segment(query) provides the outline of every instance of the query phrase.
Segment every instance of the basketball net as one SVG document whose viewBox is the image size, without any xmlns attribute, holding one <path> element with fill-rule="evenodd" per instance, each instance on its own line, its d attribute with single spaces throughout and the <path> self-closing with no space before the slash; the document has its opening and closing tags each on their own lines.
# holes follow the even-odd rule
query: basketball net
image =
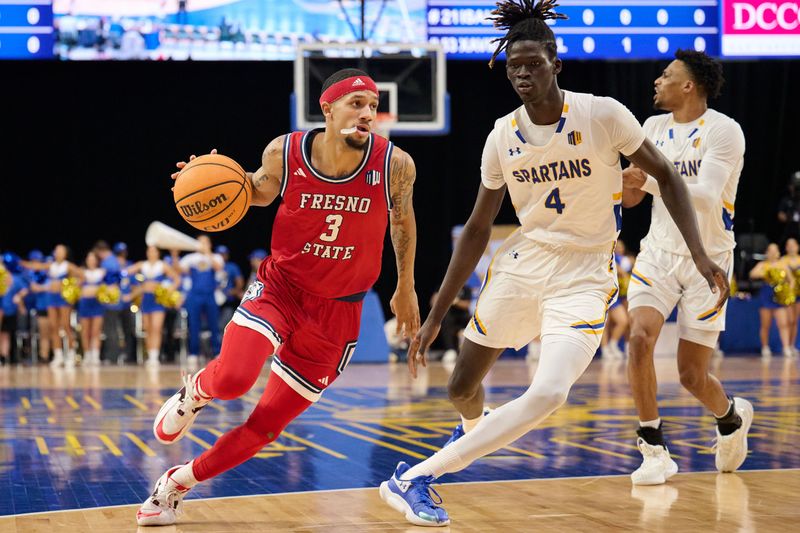
<svg viewBox="0 0 800 533">
<path fill-rule="evenodd" d="M 391 128 L 397 121 L 397 116 L 390 113 L 378 112 L 376 118 L 374 128 L 373 127 L 374 133 L 388 139 L 390 138 Z"/>
</svg>

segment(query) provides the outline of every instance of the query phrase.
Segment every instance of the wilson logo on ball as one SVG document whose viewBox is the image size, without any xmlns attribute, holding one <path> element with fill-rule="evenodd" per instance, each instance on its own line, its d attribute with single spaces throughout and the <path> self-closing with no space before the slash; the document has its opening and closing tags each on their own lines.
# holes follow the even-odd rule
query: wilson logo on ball
<svg viewBox="0 0 800 533">
<path fill-rule="evenodd" d="M 228 200 L 227 196 L 225 194 L 221 194 L 205 203 L 198 201 L 191 204 L 185 204 L 178 206 L 185 218 L 195 217 L 215 208 L 219 205 Z"/>
</svg>

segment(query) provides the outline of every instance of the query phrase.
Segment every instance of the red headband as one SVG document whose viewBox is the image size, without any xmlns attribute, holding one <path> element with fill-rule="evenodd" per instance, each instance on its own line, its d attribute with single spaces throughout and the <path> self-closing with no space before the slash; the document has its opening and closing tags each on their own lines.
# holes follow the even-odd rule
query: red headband
<svg viewBox="0 0 800 533">
<path fill-rule="evenodd" d="M 319 101 L 321 106 L 325 102 L 332 103 L 349 93 L 359 91 L 372 91 L 376 96 L 379 94 L 377 86 L 370 76 L 353 76 L 340 81 L 333 84 L 324 91 L 321 96 Z"/>
</svg>

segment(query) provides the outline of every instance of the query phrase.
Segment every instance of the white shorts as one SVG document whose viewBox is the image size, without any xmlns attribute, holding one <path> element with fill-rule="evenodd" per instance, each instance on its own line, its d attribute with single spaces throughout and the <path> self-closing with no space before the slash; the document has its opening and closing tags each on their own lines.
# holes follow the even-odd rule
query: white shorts
<svg viewBox="0 0 800 533">
<path fill-rule="evenodd" d="M 475 313 L 465 332 L 465 337 L 479 345 L 495 348 L 513 347 L 518 350 L 536 337 L 556 334 L 569 336 L 593 354 L 598 347 L 604 330 L 608 307 L 616 299 L 618 291 L 616 271 L 610 244 L 607 251 L 594 250 L 584 251 L 534 242 L 516 231 L 498 249 L 488 270 L 476 307 Z"/>
<path fill-rule="evenodd" d="M 631 276 L 627 297 L 629 310 L 639 307 L 652 307 L 659 311 L 665 318 L 669 317 L 676 305 L 678 306 L 678 322 L 681 327 L 709 331 L 723 331 L 725 327 L 725 314 L 727 302 L 720 308 L 716 307 L 719 295 L 711 292 L 706 281 L 696 268 L 691 257 L 674 254 L 654 247 L 645 247 L 637 257 Z M 730 275 L 732 267 L 732 252 L 725 252 L 710 257 L 714 262 Z"/>
</svg>

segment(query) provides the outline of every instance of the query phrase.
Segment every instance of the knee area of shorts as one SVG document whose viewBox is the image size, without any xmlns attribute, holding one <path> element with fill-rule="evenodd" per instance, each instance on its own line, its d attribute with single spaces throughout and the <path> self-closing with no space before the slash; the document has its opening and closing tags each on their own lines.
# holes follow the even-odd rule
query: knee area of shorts
<svg viewBox="0 0 800 533">
<path fill-rule="evenodd" d="M 711 330 L 704 330 L 682 326 L 679 327 L 679 338 L 703 346 L 713 349 L 716 345 L 720 332 Z"/>
</svg>

